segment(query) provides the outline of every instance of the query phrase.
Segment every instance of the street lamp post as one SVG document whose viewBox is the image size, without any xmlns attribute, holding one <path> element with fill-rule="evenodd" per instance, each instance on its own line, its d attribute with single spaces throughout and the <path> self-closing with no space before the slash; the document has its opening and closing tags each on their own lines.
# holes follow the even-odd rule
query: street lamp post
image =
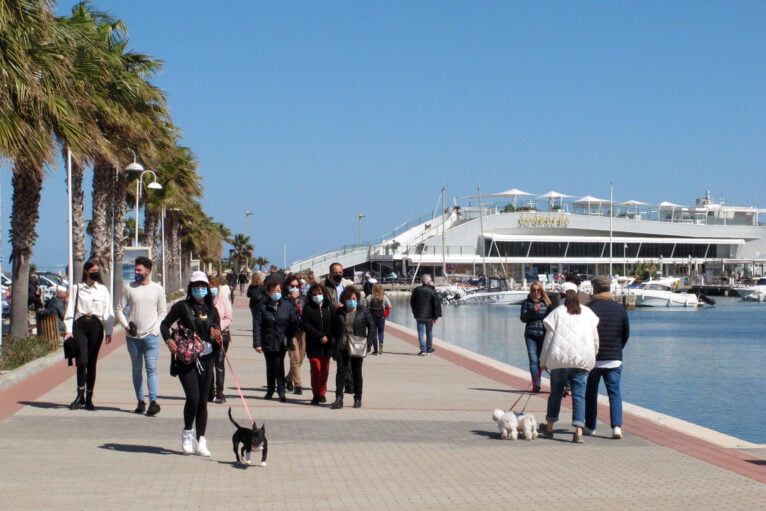
<svg viewBox="0 0 766 511">
<path fill-rule="evenodd" d="M 153 176 L 154 180 L 146 186 L 150 189 L 162 189 L 162 185 L 158 183 L 156 174 L 151 170 L 146 169 L 142 171 L 137 182 L 137 186 L 135 208 L 135 227 L 134 246 L 138 246 L 139 215 L 139 206 L 141 194 L 143 176 L 148 173 L 149 173 Z"/>
<path fill-rule="evenodd" d="M 249 222 L 249 217 L 253 214 L 251 211 L 247 210 L 245 212 L 246 227 L 245 232 L 245 236 L 249 238 L 250 237 Z M 246 257 L 246 266 L 249 272 L 249 257 Z"/>
<path fill-rule="evenodd" d="M 362 229 L 361 224 L 362 226 L 362 219 L 366 217 L 363 213 L 359 213 L 358 218 L 358 231 L 359 245 L 363 244 L 362 243 Z"/>
</svg>

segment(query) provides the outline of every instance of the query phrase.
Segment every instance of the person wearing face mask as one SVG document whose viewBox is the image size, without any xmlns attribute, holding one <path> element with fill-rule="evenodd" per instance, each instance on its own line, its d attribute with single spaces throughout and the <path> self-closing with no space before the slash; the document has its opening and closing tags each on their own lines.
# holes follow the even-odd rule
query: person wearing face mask
<svg viewBox="0 0 766 511">
<path fill-rule="evenodd" d="M 339 299 L 345 287 L 353 285 L 353 281 L 344 278 L 343 275 L 344 272 L 343 267 L 340 263 L 335 262 L 330 265 L 329 269 L 329 273 L 324 283 L 328 297 L 334 306 L 343 306 Z"/>
<path fill-rule="evenodd" d="M 302 312 L 307 299 L 300 291 L 300 279 L 295 275 L 289 275 L 285 280 L 283 287 L 283 296 L 295 306 L 296 314 L 298 318 L 298 328 L 293 339 L 293 349 L 289 351 L 290 368 L 286 380 L 286 391 L 293 391 L 297 395 L 302 395 L 302 382 L 300 373 L 300 369 L 306 355 L 306 344 L 305 333 L 302 328 L 301 324 Z"/>
<path fill-rule="evenodd" d="M 374 342 L 377 332 L 374 320 L 367 307 L 359 307 L 360 292 L 352 285 L 345 288 L 340 298 L 345 305 L 337 310 L 334 322 L 334 337 L 337 341 L 337 349 L 336 358 L 337 362 L 336 381 L 336 399 L 330 408 L 335 409 L 343 408 L 343 397 L 346 369 L 350 366 L 352 375 L 354 392 L 354 408 L 361 408 L 363 384 L 362 368 L 364 357 L 351 357 L 348 347 L 350 335 L 366 337 L 367 346 Z"/>
<path fill-rule="evenodd" d="M 210 456 L 205 436 L 207 423 L 207 400 L 213 381 L 214 361 L 218 350 L 222 349 L 222 339 L 219 314 L 213 303 L 213 299 L 206 274 L 201 271 L 194 271 L 188 285 L 186 298 L 174 304 L 160 326 L 162 335 L 170 351 L 175 355 L 177 347 L 172 337 L 171 327 L 177 323 L 197 334 L 204 343 L 204 349 L 195 362 L 185 365 L 174 360 L 171 374 L 176 373 L 186 397 L 184 408 L 184 429 L 182 435 L 182 450 L 185 455 L 195 453 L 201 456 Z"/>
<path fill-rule="evenodd" d="M 74 410 L 84 407 L 88 410 L 94 410 L 93 395 L 96 377 L 96 369 L 99 351 L 103 341 L 107 344 L 111 342 L 114 318 L 112 299 L 108 289 L 103 285 L 100 269 L 100 262 L 96 259 L 91 259 L 84 264 L 82 282 L 76 285 L 73 295 L 69 300 L 65 316 L 65 339 L 73 337 L 77 346 L 76 366 L 77 370 L 77 397 L 69 406 Z"/>
<path fill-rule="evenodd" d="M 304 306 L 301 324 L 306 336 L 306 351 L 309 358 L 311 377 L 312 396 L 311 404 L 316 405 L 326 402 L 326 394 L 330 365 L 330 359 L 335 349 L 335 344 L 332 334 L 334 314 L 334 308 L 326 297 L 326 292 L 324 286 L 320 284 L 313 284 L 308 291 L 308 300 Z"/>
<path fill-rule="evenodd" d="M 220 279 L 210 278 L 210 291 L 213 298 L 213 303 L 219 315 L 222 340 L 222 349 L 217 351 L 214 363 L 214 381 L 208 397 L 208 402 L 221 403 L 227 402 L 223 393 L 225 375 L 225 357 L 231 341 L 230 326 L 233 319 L 231 301 L 224 293 L 224 289 L 229 290 L 228 283 L 222 278 Z"/>
<path fill-rule="evenodd" d="M 120 300 L 115 309 L 116 318 L 126 330 L 126 344 L 131 360 L 134 391 L 138 403 L 134 413 L 144 413 L 148 416 L 155 416 L 161 409 L 157 402 L 158 390 L 158 376 L 157 367 L 159 352 L 159 344 L 160 324 L 167 312 L 167 307 L 164 289 L 160 284 L 151 280 L 152 260 L 142 256 L 135 259 L 135 277 L 133 282 L 123 287 Z M 142 367 L 145 363 L 149 399 L 149 406 L 147 410 L 144 398 L 144 392 Z"/>
<path fill-rule="evenodd" d="M 256 351 L 263 354 L 266 362 L 267 390 L 264 399 L 271 400 L 276 390 L 280 402 L 286 402 L 284 360 L 285 354 L 292 342 L 298 327 L 298 320 L 294 304 L 282 296 L 281 287 L 279 282 L 269 277 L 264 284 L 267 300 L 259 305 L 256 309 L 253 321 L 253 346 Z"/>
</svg>

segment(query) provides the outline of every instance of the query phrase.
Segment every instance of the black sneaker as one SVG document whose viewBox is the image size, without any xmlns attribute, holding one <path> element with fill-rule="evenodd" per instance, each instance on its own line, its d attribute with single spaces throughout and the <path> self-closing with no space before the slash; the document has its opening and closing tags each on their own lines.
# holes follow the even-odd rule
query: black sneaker
<svg viewBox="0 0 766 511">
<path fill-rule="evenodd" d="M 421 350 L 422 351 L 419 351 L 417 355 L 420 356 L 426 356 L 427 353 L 426 352 Z"/>
<path fill-rule="evenodd" d="M 428 355 L 429 353 L 429 355 L 434 353 L 435 351 L 436 350 L 432 347 L 433 348 L 428 348 L 427 353 Z"/>
<path fill-rule="evenodd" d="M 134 413 L 138 414 L 142 414 L 144 413 L 146 409 L 146 405 L 144 401 L 139 401 Z"/>
<path fill-rule="evenodd" d="M 150 402 L 150 404 L 146 412 L 147 417 L 148 416 L 154 416 L 160 412 L 161 408 L 159 404 L 155 400 Z"/>
<path fill-rule="evenodd" d="M 326 403 L 326 397 L 324 395 L 320 395 L 319 398 L 319 402 L 322 403 Z"/>
<path fill-rule="evenodd" d="M 311 404 L 314 405 L 319 405 L 320 403 L 320 396 L 314 396 L 311 401 Z"/>
<path fill-rule="evenodd" d="M 288 392 L 293 391 L 294 387 L 293 382 L 291 381 L 287 381 L 286 384 L 286 389 Z"/>
<path fill-rule="evenodd" d="M 300 386 L 295 386 L 294 389 L 294 394 L 297 395 L 302 395 L 302 387 Z"/>
</svg>

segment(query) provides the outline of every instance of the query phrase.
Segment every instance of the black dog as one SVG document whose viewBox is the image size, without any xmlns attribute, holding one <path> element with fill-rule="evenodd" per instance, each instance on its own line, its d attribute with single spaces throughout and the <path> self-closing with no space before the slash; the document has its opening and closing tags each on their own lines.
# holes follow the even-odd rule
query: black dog
<svg viewBox="0 0 766 511">
<path fill-rule="evenodd" d="M 265 432 L 265 424 L 259 428 L 253 423 L 252 429 L 245 428 L 236 423 L 232 417 L 231 410 L 229 406 L 228 414 L 231 421 L 237 429 L 232 437 L 233 449 L 238 463 L 242 463 L 240 455 L 245 459 L 245 465 L 251 465 L 250 456 L 253 449 L 261 451 L 261 468 L 267 465 L 266 461 L 268 450 L 268 444 Z M 240 444 L 242 444 L 241 449 L 238 449 Z"/>
</svg>

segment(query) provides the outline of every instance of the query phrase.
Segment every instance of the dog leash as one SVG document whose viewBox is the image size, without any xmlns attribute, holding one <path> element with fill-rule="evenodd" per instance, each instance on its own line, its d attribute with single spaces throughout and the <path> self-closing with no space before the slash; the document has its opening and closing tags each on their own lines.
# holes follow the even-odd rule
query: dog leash
<svg viewBox="0 0 766 511">
<path fill-rule="evenodd" d="M 248 406 L 246 400 L 244 396 L 238 379 L 232 365 L 230 360 L 226 352 L 223 347 L 223 343 L 222 339 L 219 343 L 220 345 L 220 349 L 223 350 L 224 356 L 225 359 L 229 368 L 230 373 L 235 383 L 240 398 L 243 404 L 251 424 L 255 424 L 255 422 Z"/>
<path fill-rule="evenodd" d="M 540 378 L 542 373 L 542 369 L 540 369 L 537 374 L 533 382 L 529 384 L 523 392 L 517 399 L 509 409 L 508 411 L 512 411 L 513 409 L 526 394 L 527 400 L 524 406 L 521 411 L 523 414 L 531 398 L 532 394 L 530 391 L 536 380 L 537 382 Z"/>
</svg>

